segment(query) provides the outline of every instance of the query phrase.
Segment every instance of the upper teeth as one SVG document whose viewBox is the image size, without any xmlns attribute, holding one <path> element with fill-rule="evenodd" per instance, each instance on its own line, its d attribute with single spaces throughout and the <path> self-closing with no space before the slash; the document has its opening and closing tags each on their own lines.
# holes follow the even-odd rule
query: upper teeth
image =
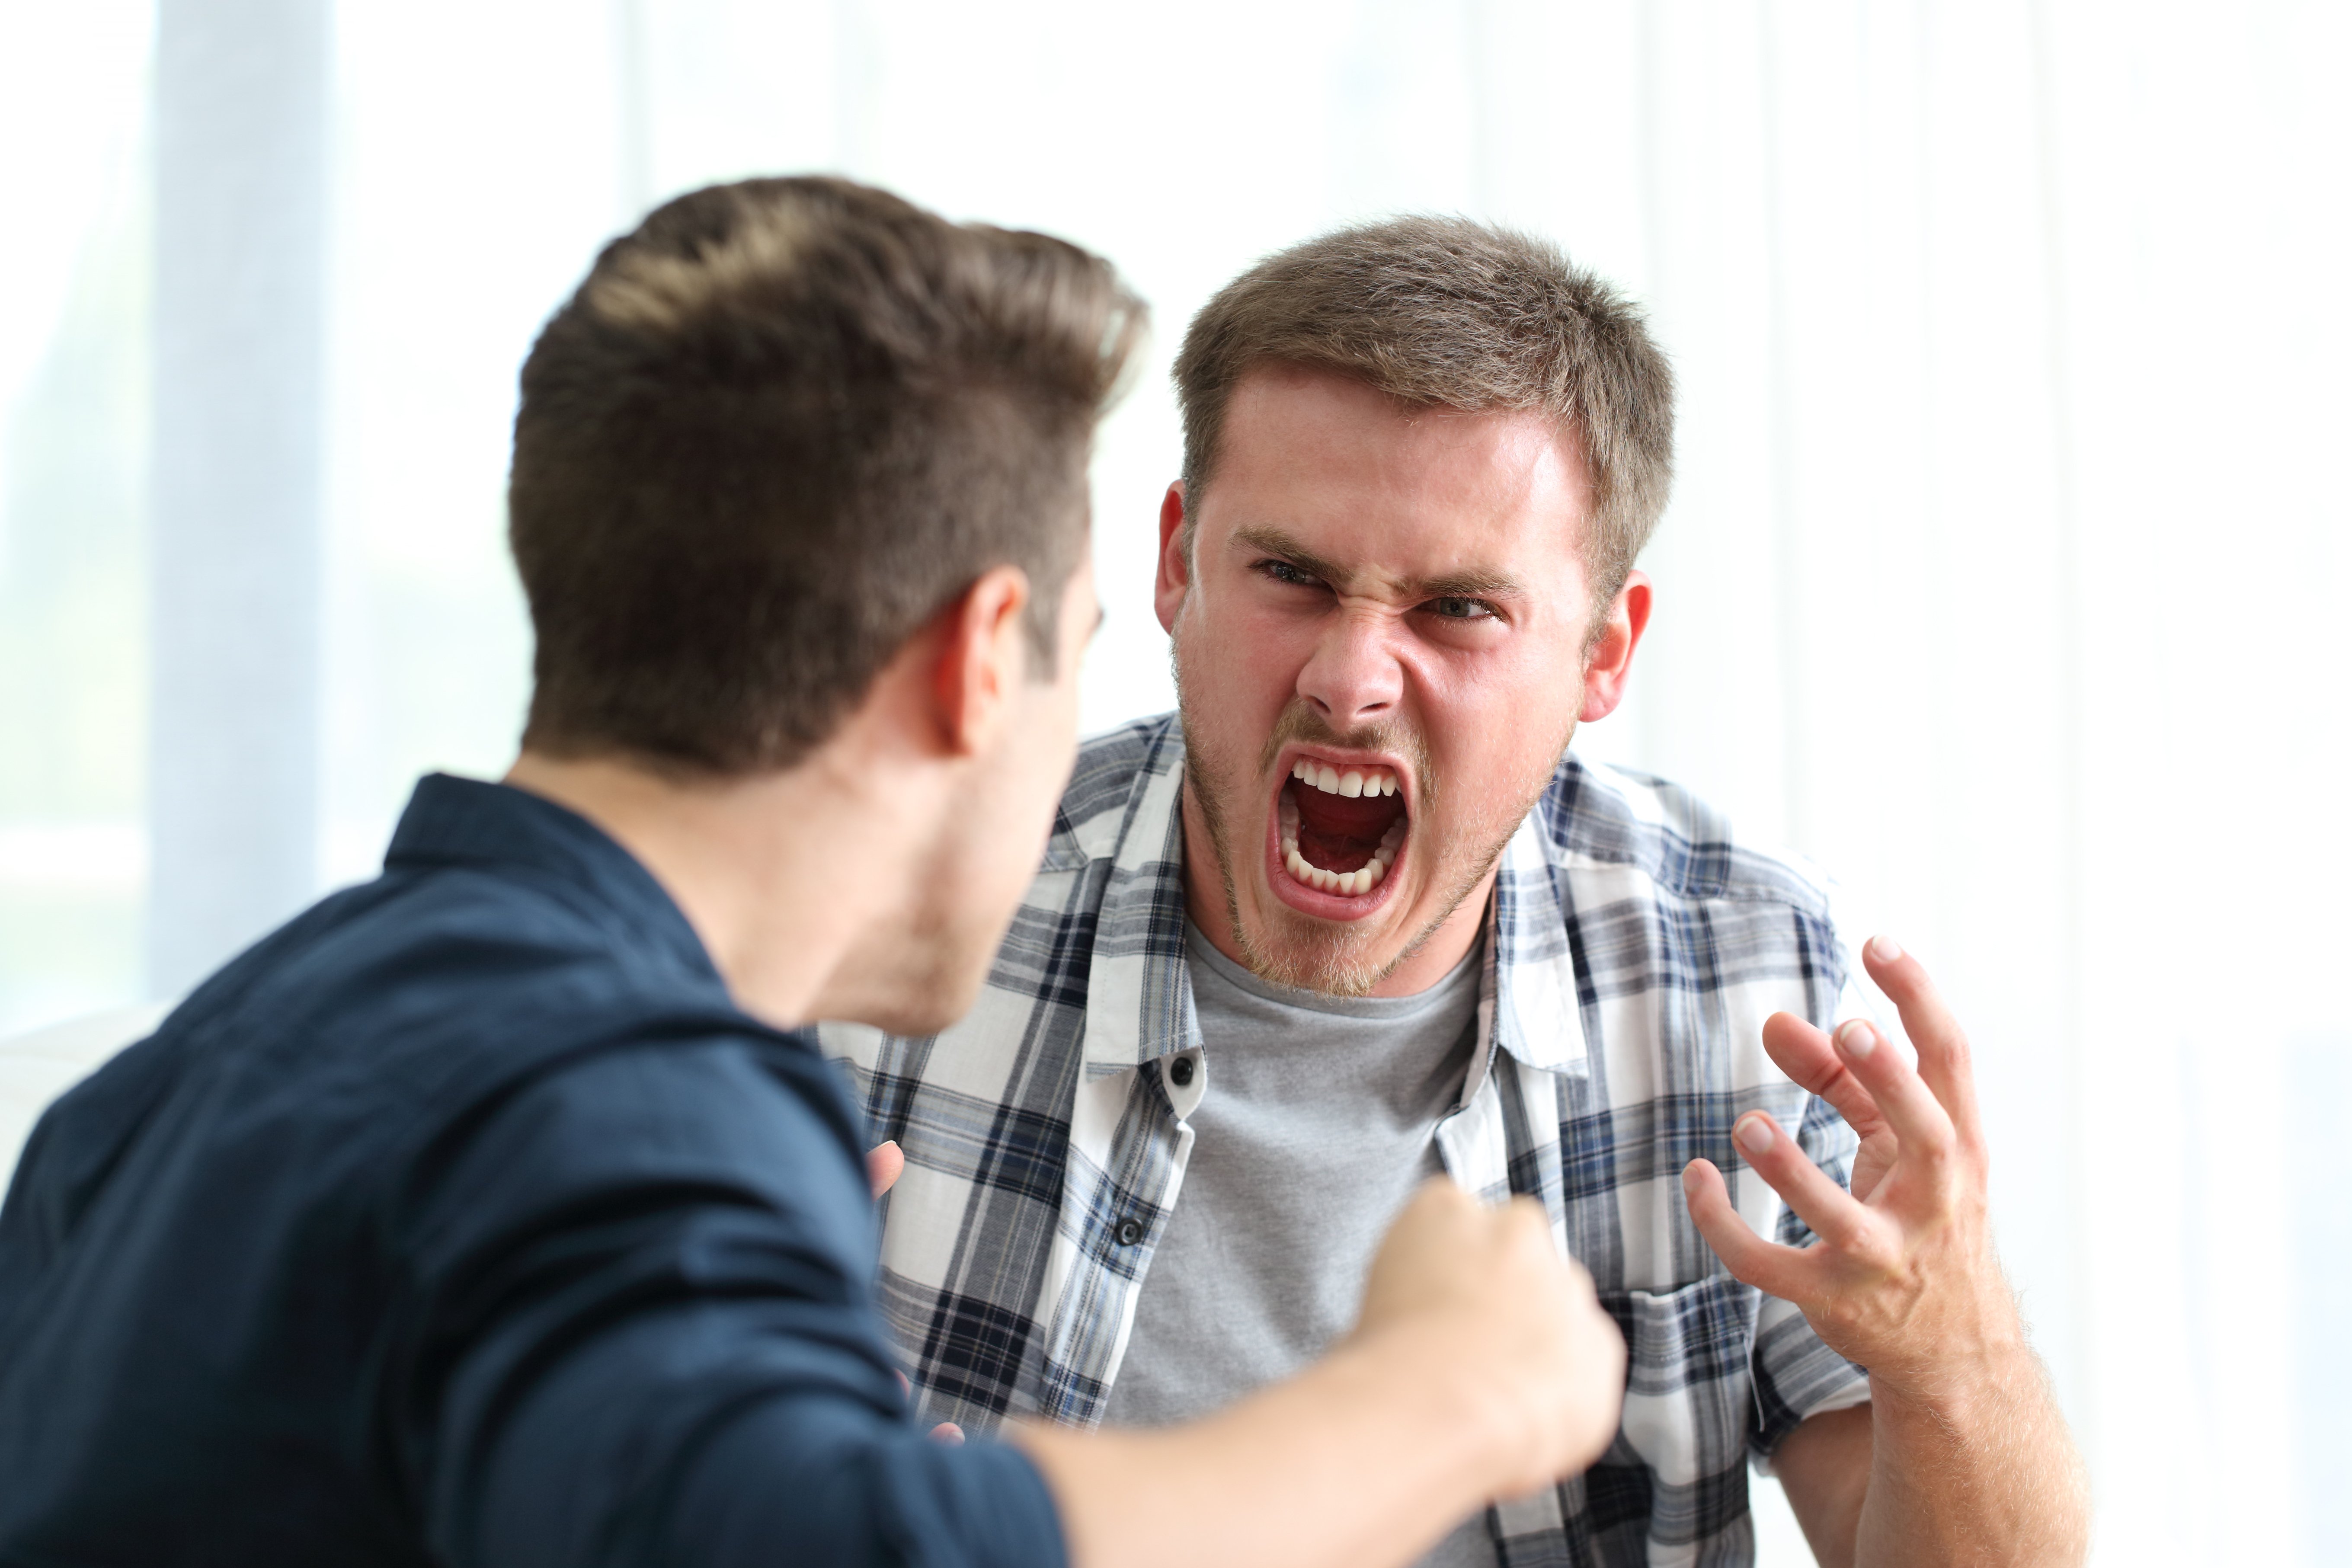
<svg viewBox="0 0 2352 1568">
<path fill-rule="evenodd" d="M 1396 775 L 1386 767 L 1372 766 L 1342 770 L 1302 757 L 1294 762 L 1293 777 L 1320 791 L 1349 797 L 1397 795 L 1400 785 Z"/>
<path fill-rule="evenodd" d="M 1394 865 L 1408 826 L 1402 816 L 1391 823 L 1368 862 L 1351 872 L 1339 872 L 1315 866 L 1306 858 L 1299 847 L 1300 807 L 1286 795 L 1278 803 L 1279 845 L 1284 863 L 1295 880 L 1330 892 L 1359 896 L 1377 886 Z"/>
</svg>

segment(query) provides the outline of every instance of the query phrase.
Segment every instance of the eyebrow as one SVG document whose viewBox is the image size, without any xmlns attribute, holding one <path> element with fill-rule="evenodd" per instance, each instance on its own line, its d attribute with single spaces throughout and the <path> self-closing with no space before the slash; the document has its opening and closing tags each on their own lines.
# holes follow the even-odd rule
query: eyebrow
<svg viewBox="0 0 2352 1568">
<path fill-rule="evenodd" d="M 1526 585 L 1510 574 L 1491 569 L 1475 568 L 1425 578 L 1382 578 L 1385 584 L 1403 598 L 1507 597 L 1523 595 Z M 1280 558 L 1338 587 L 1362 574 L 1322 558 L 1283 530 L 1272 526 L 1245 525 L 1235 530 L 1232 540 L 1249 550 Z"/>
</svg>

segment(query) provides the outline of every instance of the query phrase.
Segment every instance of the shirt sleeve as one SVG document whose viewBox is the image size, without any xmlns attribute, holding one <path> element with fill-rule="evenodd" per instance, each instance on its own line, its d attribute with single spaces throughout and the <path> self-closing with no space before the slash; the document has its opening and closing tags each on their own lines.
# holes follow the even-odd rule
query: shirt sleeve
<svg viewBox="0 0 2352 1568">
<path fill-rule="evenodd" d="M 443 1141 L 400 1221 L 418 1279 L 385 1379 L 386 1422 L 436 1555 L 456 1564 L 527 1568 L 623 1563 L 1062 1564 L 1059 1522 L 1042 1479 L 1024 1454 L 999 1444 L 939 1445 L 912 1426 L 872 1301 L 872 1209 L 845 1108 L 814 1050 L 762 1042 L 686 1042 L 605 1054 L 540 1079 Z"/>
</svg>

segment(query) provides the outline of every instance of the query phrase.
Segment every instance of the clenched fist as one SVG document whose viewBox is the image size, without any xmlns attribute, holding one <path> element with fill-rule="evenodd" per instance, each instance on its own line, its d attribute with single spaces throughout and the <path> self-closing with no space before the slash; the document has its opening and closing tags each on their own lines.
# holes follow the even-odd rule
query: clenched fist
<svg viewBox="0 0 2352 1568">
<path fill-rule="evenodd" d="M 1494 1491 L 1498 1498 L 1522 1494 L 1588 1467 L 1608 1446 L 1618 1427 L 1625 1379 L 1625 1349 L 1621 1332 L 1598 1302 L 1590 1276 L 1557 1248 L 1545 1211 L 1529 1198 L 1489 1208 L 1442 1176 L 1426 1183 L 1395 1222 L 1370 1267 L 1359 1322 L 1350 1339 L 1363 1344 L 1391 1336 L 1426 1338 L 1438 1362 L 1427 1373 L 1459 1388 L 1474 1418 L 1508 1460 Z"/>
</svg>

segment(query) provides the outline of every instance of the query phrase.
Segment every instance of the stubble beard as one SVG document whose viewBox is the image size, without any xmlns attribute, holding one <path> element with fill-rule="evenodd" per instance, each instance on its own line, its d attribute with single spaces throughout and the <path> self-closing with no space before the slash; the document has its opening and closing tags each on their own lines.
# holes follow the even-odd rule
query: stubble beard
<svg viewBox="0 0 2352 1568">
<path fill-rule="evenodd" d="M 1208 832 L 1222 886 L 1232 946 L 1253 973 L 1276 984 L 1343 997 L 1364 997 L 1423 949 L 1486 879 L 1553 776 L 1569 741 L 1564 735 L 1549 764 L 1517 802 L 1465 829 L 1473 844 L 1432 915 L 1394 955 L 1382 962 L 1370 955 L 1378 933 L 1354 926 L 1318 921 L 1275 902 L 1267 918 L 1286 926 L 1279 947 L 1255 939 L 1243 922 L 1237 897 L 1237 858 L 1225 807 L 1244 789 L 1267 775 L 1276 752 L 1290 740 L 1391 752 L 1407 757 L 1416 777 L 1416 818 L 1433 816 L 1438 785 L 1418 736 L 1391 726 L 1367 726 L 1342 737 L 1301 704 L 1286 710 L 1264 745 L 1254 778 L 1235 786 L 1229 769 L 1200 744 L 1184 700 L 1181 661 L 1171 658 L 1177 668 L 1180 722 L 1185 744 L 1185 782 Z"/>
</svg>

